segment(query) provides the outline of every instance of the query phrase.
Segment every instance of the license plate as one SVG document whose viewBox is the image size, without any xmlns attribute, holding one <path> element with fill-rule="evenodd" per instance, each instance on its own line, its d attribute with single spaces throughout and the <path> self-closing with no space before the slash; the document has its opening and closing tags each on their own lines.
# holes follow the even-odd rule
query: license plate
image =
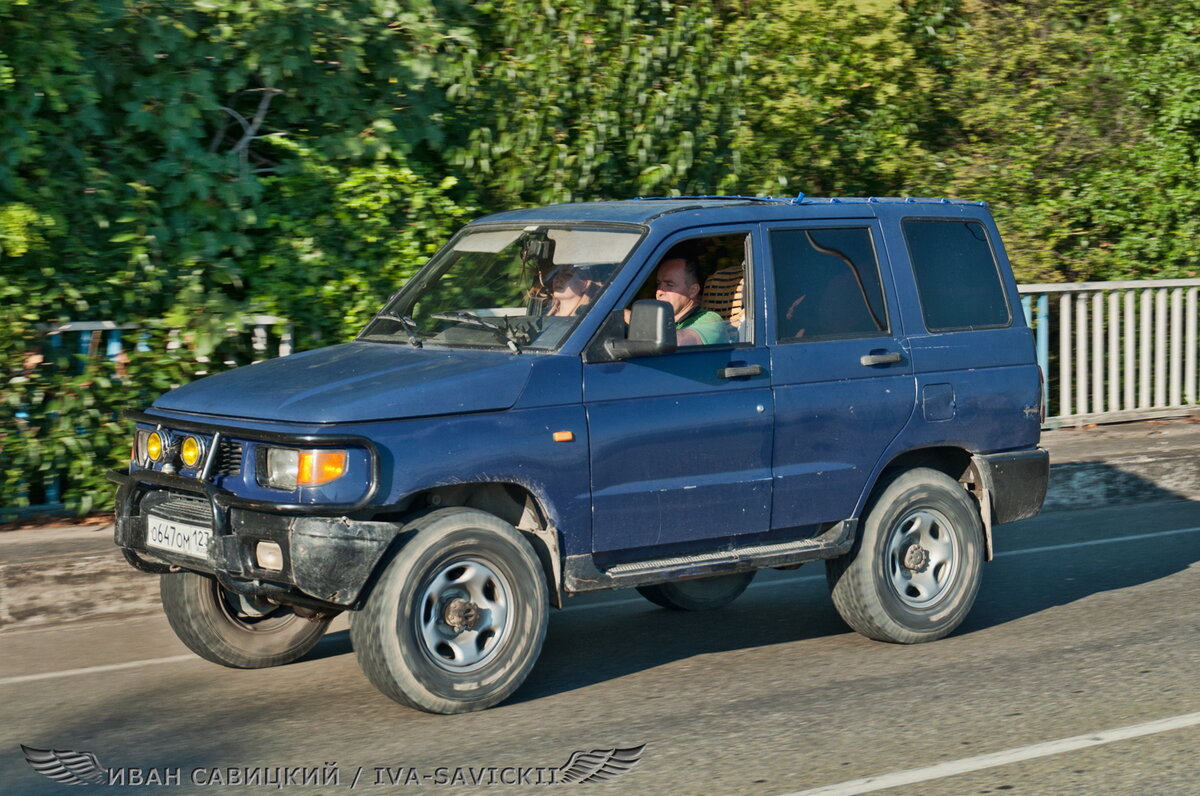
<svg viewBox="0 0 1200 796">
<path fill-rule="evenodd" d="M 211 529 L 154 516 L 148 514 L 146 544 L 150 547 L 204 559 L 208 558 L 208 545 L 211 534 Z"/>
</svg>

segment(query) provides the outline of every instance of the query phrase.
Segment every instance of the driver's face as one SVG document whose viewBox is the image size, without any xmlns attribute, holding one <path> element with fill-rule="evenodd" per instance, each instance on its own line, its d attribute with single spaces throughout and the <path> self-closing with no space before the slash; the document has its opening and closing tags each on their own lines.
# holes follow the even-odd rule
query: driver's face
<svg viewBox="0 0 1200 796">
<path fill-rule="evenodd" d="M 582 296 L 586 288 L 586 281 L 579 274 L 575 268 L 567 266 L 557 270 L 552 279 L 550 286 L 553 294 L 559 298 L 578 296 Z"/>
<path fill-rule="evenodd" d="M 665 260 L 657 269 L 656 299 L 671 304 L 677 319 L 695 304 L 696 297 L 700 291 L 700 285 L 688 279 L 683 258 Z"/>
</svg>

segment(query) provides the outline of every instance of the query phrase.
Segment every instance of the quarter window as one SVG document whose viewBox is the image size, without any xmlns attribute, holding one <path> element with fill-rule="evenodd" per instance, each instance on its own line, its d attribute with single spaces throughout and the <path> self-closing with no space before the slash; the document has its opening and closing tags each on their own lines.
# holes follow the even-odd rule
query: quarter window
<svg viewBox="0 0 1200 796">
<path fill-rule="evenodd" d="M 974 221 L 926 220 L 905 220 L 903 228 L 915 276 L 926 329 L 935 332 L 1007 326 L 1011 321 L 1011 315 L 993 252 L 983 225 Z"/>
<path fill-rule="evenodd" d="M 776 329 L 779 342 L 804 342 L 816 340 L 874 336 L 887 333 L 889 328 L 877 259 L 869 229 L 854 227 L 828 228 L 776 229 L 770 232 L 770 244 L 776 287 Z"/>
</svg>

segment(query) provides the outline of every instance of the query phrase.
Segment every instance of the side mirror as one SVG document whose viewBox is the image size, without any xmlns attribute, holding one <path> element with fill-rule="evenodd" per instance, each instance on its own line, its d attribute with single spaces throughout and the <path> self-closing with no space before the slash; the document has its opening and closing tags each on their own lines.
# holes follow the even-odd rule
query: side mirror
<svg viewBox="0 0 1200 796">
<path fill-rule="evenodd" d="M 632 303 L 628 334 L 625 339 L 610 339 L 605 342 L 607 353 L 615 359 L 625 359 L 635 357 L 660 355 L 674 352 L 677 346 L 676 339 L 676 330 L 673 310 L 668 303 L 655 300 L 643 300 Z"/>
</svg>

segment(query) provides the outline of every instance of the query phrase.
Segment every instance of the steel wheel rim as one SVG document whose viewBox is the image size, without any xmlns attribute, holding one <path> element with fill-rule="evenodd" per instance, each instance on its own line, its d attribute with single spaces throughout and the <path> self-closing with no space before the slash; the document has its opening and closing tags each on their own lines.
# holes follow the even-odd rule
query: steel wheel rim
<svg viewBox="0 0 1200 796">
<path fill-rule="evenodd" d="M 414 618 L 417 637 L 427 658 L 444 670 L 457 673 L 472 671 L 486 665 L 496 654 L 507 638 L 513 591 L 507 580 L 494 566 L 476 558 L 462 558 L 442 565 L 423 588 Z"/>
<path fill-rule="evenodd" d="M 930 608 L 946 598 L 958 576 L 960 555 L 959 547 L 952 525 L 942 512 L 928 508 L 920 508 L 909 512 L 894 524 L 888 538 L 887 551 L 884 562 L 887 582 L 898 599 L 909 607 L 920 609 Z"/>
</svg>

